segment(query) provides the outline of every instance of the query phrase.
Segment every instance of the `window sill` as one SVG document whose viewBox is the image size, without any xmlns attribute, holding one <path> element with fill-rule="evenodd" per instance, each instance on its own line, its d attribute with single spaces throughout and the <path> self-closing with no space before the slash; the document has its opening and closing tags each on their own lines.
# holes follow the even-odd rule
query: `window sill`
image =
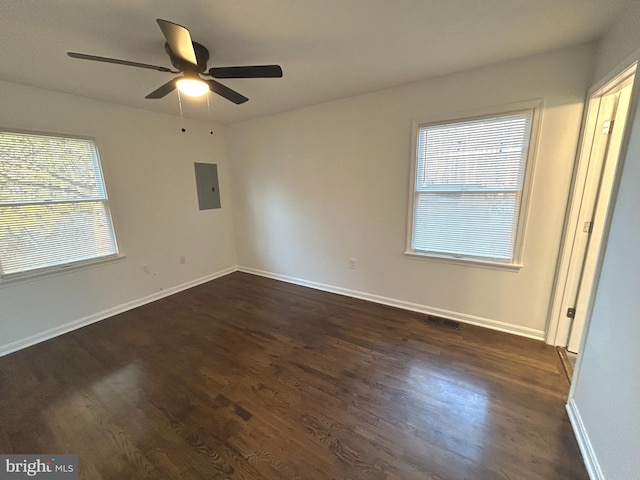
<svg viewBox="0 0 640 480">
<path fill-rule="evenodd" d="M 62 265 L 40 269 L 22 273 L 16 273 L 4 276 L 0 276 L 0 288 L 23 282 L 39 280 L 45 278 L 79 271 L 106 264 L 122 261 L 127 258 L 123 253 L 111 256 L 88 260 Z"/>
<path fill-rule="evenodd" d="M 478 259 L 467 257 L 457 257 L 432 253 L 425 253 L 413 251 L 405 251 L 404 254 L 406 257 L 423 260 L 429 260 L 444 263 L 482 268 L 486 268 L 506 271 L 519 272 L 523 265 L 518 263 L 506 263 L 495 261 Z"/>
</svg>

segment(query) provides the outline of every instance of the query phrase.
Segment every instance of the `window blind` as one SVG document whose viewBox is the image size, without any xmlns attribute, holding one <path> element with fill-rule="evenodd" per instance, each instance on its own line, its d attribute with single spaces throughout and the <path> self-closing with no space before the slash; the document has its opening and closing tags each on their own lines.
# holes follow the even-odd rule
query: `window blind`
<svg viewBox="0 0 640 480">
<path fill-rule="evenodd" d="M 70 264 L 117 254 L 117 245 L 108 206 L 106 191 L 95 144 L 91 140 L 1 131 L 0 136 L 0 272 L 3 276 Z"/>
<path fill-rule="evenodd" d="M 520 205 L 527 159 L 533 110 L 435 125 L 422 125 L 418 127 L 412 250 L 464 257 L 479 257 L 492 260 L 512 262 L 514 255 Z"/>
</svg>

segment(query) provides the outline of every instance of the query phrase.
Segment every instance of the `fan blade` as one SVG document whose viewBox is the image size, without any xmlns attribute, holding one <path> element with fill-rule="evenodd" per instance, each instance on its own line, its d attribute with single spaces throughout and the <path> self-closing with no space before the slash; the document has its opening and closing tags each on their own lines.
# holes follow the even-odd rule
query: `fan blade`
<svg viewBox="0 0 640 480">
<path fill-rule="evenodd" d="M 209 68 L 209 76 L 216 78 L 279 78 L 283 76 L 282 68 L 278 65 L 258 65 L 254 66 L 219 67 Z"/>
<path fill-rule="evenodd" d="M 177 78 L 176 78 L 164 84 L 146 96 L 145 98 L 150 99 L 158 99 L 162 98 L 174 90 L 176 87 Z"/>
<path fill-rule="evenodd" d="M 249 100 L 248 98 L 233 90 L 225 86 L 214 80 L 207 80 L 206 82 L 209 84 L 210 90 L 220 95 L 230 101 L 236 104 L 241 104 Z"/>
<path fill-rule="evenodd" d="M 181 73 L 165 67 L 123 60 L 105 57 L 91 55 L 73 52 L 67 52 L 67 55 L 72 58 L 96 61 L 115 64 L 130 66 L 149 69 L 170 73 Z"/>
<path fill-rule="evenodd" d="M 197 65 L 197 61 L 190 34 L 188 30 L 184 27 L 175 23 L 160 19 L 156 20 L 170 48 L 174 55 L 191 64 Z"/>
</svg>

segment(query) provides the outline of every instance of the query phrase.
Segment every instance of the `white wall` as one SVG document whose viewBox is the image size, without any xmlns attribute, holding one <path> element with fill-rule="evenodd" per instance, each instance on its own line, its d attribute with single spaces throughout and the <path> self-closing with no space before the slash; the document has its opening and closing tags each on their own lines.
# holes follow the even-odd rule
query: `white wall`
<svg viewBox="0 0 640 480">
<path fill-rule="evenodd" d="M 630 0 L 626 4 L 618 18 L 617 22 L 612 25 L 609 30 L 601 39 L 598 43 L 594 76 L 594 83 L 599 81 L 622 63 L 629 60 L 629 56 L 633 56 L 640 47 L 640 30 L 638 26 L 640 23 L 640 3 L 636 0 Z M 633 58 L 632 62 L 638 59 Z"/>
<path fill-rule="evenodd" d="M 640 346 L 640 253 L 637 246 L 640 235 L 640 217 L 638 213 L 640 202 L 640 111 L 636 111 L 635 117 L 622 177 L 615 207 L 586 343 L 582 350 L 582 356 L 570 400 L 578 414 L 586 434 L 595 454 L 595 458 L 607 480 L 625 480 L 637 477 L 640 470 Z"/>
<path fill-rule="evenodd" d="M 591 75 L 593 46 L 583 46 L 439 78 L 401 87 L 236 124 L 229 127 L 228 148 L 232 169 L 237 246 L 240 266 L 309 282 L 385 297 L 393 302 L 534 337 L 543 338 L 585 95 Z M 545 103 L 524 254 L 524 268 L 517 272 L 465 266 L 405 257 L 412 119 L 437 119 L 460 112 L 541 98 Z M 358 259 L 355 271 L 347 268 L 348 258 Z M 331 82 L 330 76 L 317 81 Z"/>
<path fill-rule="evenodd" d="M 569 410 L 572 415 L 576 432 L 585 452 L 585 459 L 594 479 L 627 480 L 640 477 L 640 251 L 637 246 L 640 235 L 640 189 L 640 110 L 636 110 L 630 121 L 631 133 L 626 154 L 601 271 L 587 332 L 586 342 L 581 350 L 569 400 Z M 610 77 L 612 72 L 604 71 L 606 65 L 617 65 L 632 52 L 640 49 L 640 38 L 637 27 L 640 16 L 640 3 L 635 3 L 603 39 L 598 60 L 601 75 Z M 633 33 L 629 27 L 633 18 Z"/>
<path fill-rule="evenodd" d="M 112 312 L 120 306 L 177 286 L 190 283 L 236 265 L 229 179 L 223 128 L 214 136 L 208 135 L 209 125 L 198 122 L 186 122 L 187 133 L 180 133 L 180 118 L 125 107 L 93 100 L 4 82 L 0 82 L 0 127 L 89 136 L 97 139 L 121 252 L 127 256 L 124 260 L 30 281 L 0 285 L 0 355 L 82 323 L 83 319 L 95 319 L 104 311 Z M 217 163 L 221 182 L 222 206 L 220 210 L 198 211 L 193 162 Z M 183 253 L 188 262 L 181 266 L 177 258 Z M 152 274 L 144 275 L 142 264 L 148 264 Z"/>
</svg>

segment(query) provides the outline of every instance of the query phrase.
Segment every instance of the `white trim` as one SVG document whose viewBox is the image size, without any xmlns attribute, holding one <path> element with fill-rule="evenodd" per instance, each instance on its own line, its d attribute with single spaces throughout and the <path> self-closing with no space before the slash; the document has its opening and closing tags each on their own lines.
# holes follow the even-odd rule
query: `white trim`
<svg viewBox="0 0 640 480">
<path fill-rule="evenodd" d="M 591 480 L 605 480 L 605 477 L 599 464 L 594 450 L 574 399 L 570 399 L 566 405 L 567 413 L 583 458 L 584 463 Z"/>
<path fill-rule="evenodd" d="M 547 344 L 565 346 L 568 338 L 570 325 L 569 320 L 565 320 L 562 308 L 566 284 L 569 277 L 569 264 L 579 222 L 578 214 L 580 209 L 591 151 L 595 136 L 597 118 L 601 97 L 597 97 L 592 94 L 588 97 L 586 108 L 583 115 L 582 128 L 574 167 L 573 178 L 563 228 L 562 242 L 559 248 L 553 289 L 551 293 L 551 301 L 547 323 L 545 340 Z"/>
<path fill-rule="evenodd" d="M 95 258 L 48 267 L 41 268 L 7 275 L 0 275 L 0 290 L 4 287 L 12 285 L 16 283 L 38 280 L 48 277 L 66 274 L 80 270 L 84 270 L 90 268 L 110 263 L 120 262 L 126 259 L 126 254 L 122 253 L 101 257 Z"/>
<path fill-rule="evenodd" d="M 0 357 L 61 335 L 102 320 L 163 298 L 234 272 L 238 270 L 236 266 L 234 266 L 217 272 L 152 294 L 102 311 L 67 323 L 13 342 L 4 345 L 0 345 Z"/>
<path fill-rule="evenodd" d="M 97 170 L 100 178 L 94 180 L 101 182 L 103 197 L 97 196 L 89 198 L 78 198 L 71 200 L 64 200 L 46 201 L 41 199 L 32 201 L 0 204 L 4 206 L 52 205 L 64 205 L 86 203 L 102 203 L 111 232 L 114 246 L 114 251 L 108 255 L 88 258 L 83 260 L 66 262 L 45 266 L 41 266 L 35 269 L 22 270 L 13 273 L 3 274 L 3 267 L 0 262 L 0 284 L 11 282 L 14 278 L 19 280 L 25 278 L 44 276 L 57 273 L 61 270 L 96 264 L 122 259 L 124 256 L 120 251 L 110 205 L 108 191 L 97 141 L 94 137 L 71 134 L 53 133 L 0 127 L 0 133 L 6 133 L 32 137 L 42 137 L 56 138 L 89 142 L 94 149 Z"/>
<path fill-rule="evenodd" d="M 486 318 L 409 302 L 368 293 L 325 284 L 247 267 L 239 266 L 238 271 L 286 282 L 319 290 L 355 298 L 402 309 L 445 318 L 461 322 L 538 340 L 544 340 L 544 331 L 515 325 Z"/>
<path fill-rule="evenodd" d="M 500 262 L 501 267 L 496 267 L 496 262 L 489 259 L 485 261 L 480 257 L 471 260 L 476 267 L 497 268 L 519 270 L 522 266 L 524 254 L 526 231 L 531 205 L 532 192 L 541 134 L 541 129 L 544 112 L 544 100 L 540 98 L 502 105 L 488 106 L 460 112 L 455 112 L 448 115 L 433 115 L 423 118 L 412 118 L 411 123 L 411 156 L 409 182 L 409 193 L 406 228 L 405 233 L 405 256 L 412 258 L 417 258 L 426 256 L 424 252 L 414 250 L 412 244 L 416 210 L 416 180 L 418 131 L 421 125 L 433 125 L 466 121 L 485 117 L 507 115 L 528 110 L 532 111 L 528 150 L 523 183 L 520 195 L 519 213 L 514 244 L 513 258 L 507 262 Z M 460 257 L 450 256 L 446 260 L 451 263 L 468 264 L 470 257 Z"/>
<path fill-rule="evenodd" d="M 130 310 L 237 271 L 269 278 L 328 292 L 347 296 L 411 311 L 442 317 L 461 322 L 538 340 L 544 340 L 544 331 L 520 326 L 476 316 L 399 300 L 359 291 L 329 285 L 242 266 L 233 266 L 214 273 L 152 294 L 53 328 L 7 344 L 0 345 L 0 357 L 42 342 Z"/>
<path fill-rule="evenodd" d="M 484 260 L 472 257 L 458 257 L 451 255 L 438 254 L 428 252 L 422 253 L 419 251 L 405 251 L 404 255 L 408 257 L 419 259 L 436 261 L 437 262 L 476 267 L 489 268 L 501 270 L 512 271 L 518 272 L 523 266 L 523 264 L 505 263 L 496 261 Z"/>
<path fill-rule="evenodd" d="M 638 66 L 638 58 L 628 65 L 621 71 L 611 76 L 610 80 L 589 89 L 583 119 L 583 123 L 575 162 L 573 178 L 564 222 L 562 243 L 559 249 L 554 285 L 551 294 L 551 302 L 547 322 L 545 342 L 552 345 L 567 346 L 572 321 L 567 318 L 563 307 L 566 307 L 567 286 L 570 279 L 570 266 L 576 234 L 580 229 L 581 217 L 582 197 L 587 187 L 592 151 L 598 129 L 597 123 L 602 98 L 623 87 L 630 79 L 634 77 L 634 85 L 627 119 L 631 118 L 634 100 L 638 83 L 635 79 Z M 619 177 L 628 135 L 630 131 L 628 121 L 625 127 L 625 133 L 621 141 L 621 147 L 617 160 L 616 175 Z M 611 191 L 611 200 L 613 202 L 615 182 Z M 607 231 L 603 230 L 604 237 Z M 595 294 L 594 290 L 591 295 Z"/>
<path fill-rule="evenodd" d="M 593 281 L 593 288 L 585 314 L 585 323 L 582 337 L 579 348 L 579 352 L 576 363 L 569 393 L 569 400 L 573 399 L 581 372 L 583 357 L 582 353 L 586 347 L 595 300 L 598 293 L 600 276 L 604 262 L 604 258 L 607 248 L 609 234 L 613 217 L 613 210 L 615 207 L 625 164 L 627 160 L 627 154 L 632 128 L 625 128 L 624 136 L 621 142 L 621 149 L 619 153 L 619 159 L 616 168 L 615 178 L 611 190 L 611 195 L 609 207 L 609 211 L 606 216 L 606 222 L 603 228 L 603 238 L 598 256 L 598 260 Z M 631 125 L 629 122 L 636 117 L 636 113 L 639 107 L 640 89 L 640 76 L 636 75 L 634 82 L 633 89 L 630 101 L 630 107 L 627 116 L 627 126 Z M 640 63 L 640 58 L 636 63 Z"/>
</svg>

